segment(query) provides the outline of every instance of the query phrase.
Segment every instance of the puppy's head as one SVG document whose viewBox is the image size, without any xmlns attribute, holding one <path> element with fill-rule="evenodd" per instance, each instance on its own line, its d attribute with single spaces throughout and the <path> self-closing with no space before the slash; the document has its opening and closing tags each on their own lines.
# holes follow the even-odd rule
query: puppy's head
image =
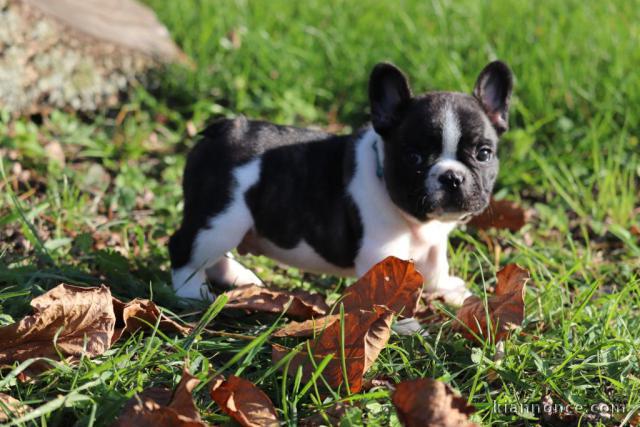
<svg viewBox="0 0 640 427">
<path fill-rule="evenodd" d="M 391 198 L 401 209 L 419 221 L 431 219 L 450 220 L 463 220 L 483 210 L 488 204 L 498 170 L 497 146 L 500 135 L 508 128 L 508 113 L 513 82 L 512 73 L 506 64 L 497 60 L 487 65 L 479 75 L 472 95 L 448 92 L 432 92 L 413 97 L 406 75 L 394 65 L 387 63 L 378 64 L 373 70 L 369 82 L 369 93 L 372 123 L 375 130 L 384 140 L 384 179 Z"/>
</svg>

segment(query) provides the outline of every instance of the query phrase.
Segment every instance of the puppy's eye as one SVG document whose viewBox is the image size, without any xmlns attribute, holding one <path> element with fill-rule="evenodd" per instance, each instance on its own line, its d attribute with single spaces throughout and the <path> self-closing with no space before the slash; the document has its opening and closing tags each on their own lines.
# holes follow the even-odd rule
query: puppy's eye
<svg viewBox="0 0 640 427">
<path fill-rule="evenodd" d="M 422 155 L 418 153 L 414 152 L 407 154 L 407 160 L 409 164 L 416 166 L 418 166 L 422 164 L 424 159 Z"/>
<path fill-rule="evenodd" d="M 476 156 L 476 159 L 481 162 L 485 162 L 490 160 L 492 157 L 492 151 L 488 148 L 484 147 L 486 148 L 481 148 L 478 152 Z"/>
</svg>

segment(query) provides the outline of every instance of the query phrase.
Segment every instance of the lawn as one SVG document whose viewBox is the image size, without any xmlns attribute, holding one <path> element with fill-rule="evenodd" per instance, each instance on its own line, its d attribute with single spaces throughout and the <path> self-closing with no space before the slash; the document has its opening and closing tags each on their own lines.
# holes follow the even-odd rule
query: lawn
<svg viewBox="0 0 640 427">
<path fill-rule="evenodd" d="M 416 91 L 443 89 L 470 92 L 478 72 L 488 61 L 499 58 L 510 64 L 516 77 L 510 126 L 500 146 L 501 169 L 495 197 L 512 200 L 536 213 L 520 232 L 455 230 L 449 251 L 453 272 L 467 281 L 477 296 L 495 284 L 495 272 L 510 262 L 528 269 L 533 277 L 526 290 L 526 319 L 501 346 L 473 344 L 448 327 L 452 320 L 425 325 L 427 333 L 392 337 L 365 378 L 384 378 L 393 383 L 426 376 L 448 383 L 477 409 L 472 419 L 482 425 L 567 425 L 559 413 L 549 418 L 526 410 L 546 398 L 580 409 L 581 425 L 629 425 L 640 404 L 640 78 L 640 7 L 636 1 L 444 1 L 310 1 L 146 0 L 194 63 L 193 69 L 176 66 L 165 71 L 152 89 L 140 87 L 116 110 L 87 116 L 55 111 L 38 122 L 0 115 L 0 325 L 10 324 L 30 312 L 29 301 L 60 283 L 109 286 L 119 299 L 149 298 L 189 322 L 197 322 L 207 306 L 177 300 L 170 286 L 167 239 L 179 223 L 182 206 L 180 182 L 186 154 L 195 141 L 194 132 L 214 117 L 240 115 L 349 133 L 367 120 L 366 81 L 371 67 L 380 60 L 391 60 L 407 72 Z M 204 381 L 215 371 L 251 379 L 270 396 L 285 424 L 290 426 L 334 400 L 345 399 L 355 404 L 340 425 L 400 425 L 385 386 L 349 395 L 343 390 L 324 402 L 272 368 L 269 327 L 287 322 L 279 316 L 219 314 L 206 329 L 197 340 L 159 333 L 131 335 L 99 357 L 57 367 L 28 382 L 19 381 L 9 368 L 0 372 L 0 390 L 38 409 L 26 426 L 110 425 L 130 397 L 150 386 L 176 386 L 184 368 Z M 312 276 L 256 258 L 244 258 L 267 282 L 288 288 L 304 288 L 335 298 L 351 280 Z M 194 394 L 202 418 L 213 424 L 229 423 L 202 385 Z M 64 164 L 50 150 L 54 141 L 64 150 Z M 611 412 L 591 409 L 601 402 L 612 406 Z"/>
</svg>

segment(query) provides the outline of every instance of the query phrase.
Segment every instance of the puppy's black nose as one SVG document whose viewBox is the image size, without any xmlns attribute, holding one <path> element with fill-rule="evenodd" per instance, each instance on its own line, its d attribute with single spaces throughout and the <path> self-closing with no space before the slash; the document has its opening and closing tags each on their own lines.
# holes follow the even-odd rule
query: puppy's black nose
<svg viewBox="0 0 640 427">
<path fill-rule="evenodd" d="M 448 170 L 438 177 L 439 181 L 446 189 L 452 190 L 456 190 L 461 186 L 464 181 L 464 176 L 460 173 L 452 170 Z"/>
</svg>

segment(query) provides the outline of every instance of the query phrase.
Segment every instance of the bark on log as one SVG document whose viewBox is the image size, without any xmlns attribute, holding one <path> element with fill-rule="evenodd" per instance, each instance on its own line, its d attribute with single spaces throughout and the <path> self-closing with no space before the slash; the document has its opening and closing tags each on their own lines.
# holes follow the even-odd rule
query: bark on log
<svg viewBox="0 0 640 427">
<path fill-rule="evenodd" d="M 0 0 L 0 109 L 22 114 L 42 113 L 54 108 L 88 111 L 115 105 L 120 95 L 134 82 L 145 79 L 151 69 L 172 61 L 184 61 L 185 56 L 170 38 L 167 30 L 157 19 L 152 11 L 133 0 Z"/>
</svg>

